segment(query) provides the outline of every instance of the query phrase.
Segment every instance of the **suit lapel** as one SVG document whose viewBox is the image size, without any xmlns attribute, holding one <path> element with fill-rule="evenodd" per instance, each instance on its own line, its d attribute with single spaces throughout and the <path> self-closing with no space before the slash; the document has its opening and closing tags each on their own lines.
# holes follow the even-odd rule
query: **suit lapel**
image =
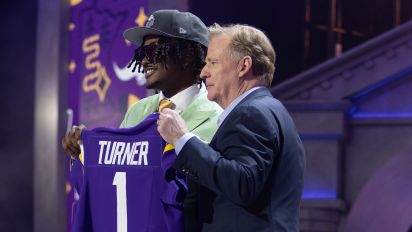
<svg viewBox="0 0 412 232">
<path fill-rule="evenodd" d="M 147 100 L 142 108 L 141 112 L 137 114 L 139 118 L 139 123 L 145 119 L 148 115 L 153 113 L 157 111 L 158 102 L 159 96 L 159 94 L 155 94 L 157 95 L 153 95 L 147 98 Z"/>
<path fill-rule="evenodd" d="M 159 94 L 157 94 L 152 97 L 151 96 L 149 103 L 148 101 L 147 107 L 144 108 L 144 110 L 143 114 L 147 116 L 148 115 L 157 111 L 158 104 L 159 100 Z"/>
<path fill-rule="evenodd" d="M 193 131 L 195 129 L 209 118 L 214 113 L 215 109 L 211 108 L 211 104 L 206 104 L 208 100 L 207 101 L 206 94 L 202 93 L 187 107 L 185 111 L 183 111 L 181 115 L 182 117 L 185 121 L 189 130 L 189 131 Z"/>
<path fill-rule="evenodd" d="M 243 104 L 245 104 L 254 99 L 255 98 L 257 98 L 265 96 L 272 96 L 270 92 L 267 88 L 259 88 L 251 93 L 239 102 L 236 106 L 229 114 L 225 119 L 217 130 L 212 139 L 211 140 L 210 145 L 213 147 L 215 147 L 216 140 L 219 133 L 226 125 L 228 120 L 233 113 L 236 109 L 237 108 Z"/>
</svg>

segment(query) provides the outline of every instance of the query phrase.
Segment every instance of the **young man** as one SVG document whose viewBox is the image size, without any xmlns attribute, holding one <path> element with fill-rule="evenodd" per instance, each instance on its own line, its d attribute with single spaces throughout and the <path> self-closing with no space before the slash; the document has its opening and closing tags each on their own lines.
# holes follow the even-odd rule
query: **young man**
<svg viewBox="0 0 412 232">
<path fill-rule="evenodd" d="M 171 101 L 170 105 L 180 114 L 187 124 L 190 131 L 205 141 L 209 142 L 217 129 L 217 118 L 222 110 L 217 104 L 207 99 L 207 92 L 203 85 L 199 75 L 204 62 L 208 40 L 208 32 L 206 27 L 200 19 L 191 13 L 174 10 L 161 10 L 153 13 L 148 20 L 145 27 L 130 28 L 124 32 L 124 37 L 131 42 L 139 46 L 136 50 L 130 66 L 133 66 L 133 70 L 144 71 L 146 78 L 146 88 L 159 90 L 160 93 L 140 100 L 129 108 L 120 127 L 132 127 L 139 123 L 150 114 L 159 110 L 159 104 L 164 98 Z M 185 223 L 186 231 L 198 231 L 196 220 L 197 216 L 196 201 L 196 184 L 189 182 L 189 192 L 184 204 Z M 62 139 L 63 149 L 73 158 L 77 158 L 80 151 L 81 133 L 85 126 L 74 126 L 70 132 Z"/>
<path fill-rule="evenodd" d="M 269 90 L 275 68 L 275 52 L 268 38 L 258 29 L 243 25 L 236 25 L 225 27 L 215 25 L 210 28 L 211 36 L 205 65 L 201 74 L 206 83 L 209 99 L 218 103 L 224 110 L 219 119 L 219 127 L 209 146 L 188 132 L 182 119 L 174 110 L 166 109 L 159 115 L 158 130 L 164 139 L 175 146 L 178 155 L 174 164 L 175 168 L 200 184 L 199 197 L 202 231 L 231 231 L 246 232 L 299 231 L 299 206 L 303 186 L 304 150 L 291 117 L 282 104 L 273 98 Z"/>
</svg>

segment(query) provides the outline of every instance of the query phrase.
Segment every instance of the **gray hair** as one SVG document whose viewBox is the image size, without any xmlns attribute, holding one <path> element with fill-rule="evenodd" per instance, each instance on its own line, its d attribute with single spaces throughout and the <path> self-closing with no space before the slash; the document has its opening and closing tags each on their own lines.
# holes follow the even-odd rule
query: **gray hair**
<svg viewBox="0 0 412 232">
<path fill-rule="evenodd" d="M 216 23 L 209 27 L 210 39 L 220 35 L 229 35 L 231 38 L 229 53 L 233 59 L 239 60 L 245 56 L 250 56 L 252 59 L 252 71 L 255 76 L 269 87 L 270 87 L 275 69 L 275 63 L 276 55 L 270 41 L 263 31 L 251 26 L 237 24 L 221 26 Z"/>
</svg>

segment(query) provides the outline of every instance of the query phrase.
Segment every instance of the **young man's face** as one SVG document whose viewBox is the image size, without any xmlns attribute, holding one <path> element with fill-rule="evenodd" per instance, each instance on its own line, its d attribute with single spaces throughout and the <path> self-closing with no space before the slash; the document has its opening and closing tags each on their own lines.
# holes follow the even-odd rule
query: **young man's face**
<svg viewBox="0 0 412 232">
<path fill-rule="evenodd" d="M 169 91 L 173 96 L 176 88 L 177 89 L 181 82 L 180 80 L 182 70 L 178 67 L 176 63 L 168 58 L 167 57 L 165 62 L 158 62 L 154 63 L 152 58 L 148 53 L 148 57 L 143 58 L 142 63 L 146 79 L 146 87 L 149 89 L 154 89 L 159 90 L 165 93 L 165 96 Z M 159 36 L 146 36 L 142 46 L 153 45 L 158 45 L 159 40 Z"/>
</svg>

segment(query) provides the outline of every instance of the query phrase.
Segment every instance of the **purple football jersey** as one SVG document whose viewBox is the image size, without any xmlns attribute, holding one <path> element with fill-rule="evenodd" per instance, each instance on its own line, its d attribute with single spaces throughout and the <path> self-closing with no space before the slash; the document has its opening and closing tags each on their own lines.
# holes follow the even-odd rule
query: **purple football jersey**
<svg viewBox="0 0 412 232">
<path fill-rule="evenodd" d="M 78 190 L 80 196 L 76 206 L 72 228 L 73 232 L 89 231 L 126 232 L 183 232 L 183 224 L 182 205 L 187 189 L 184 177 L 179 174 L 171 167 L 176 156 L 173 146 L 167 144 L 160 136 L 156 128 L 157 124 L 158 113 L 148 116 L 144 121 L 132 128 L 98 128 L 91 130 L 87 130 L 82 133 L 83 145 L 83 181 L 78 181 L 81 185 Z M 78 171 L 72 175 L 79 176 Z"/>
</svg>

